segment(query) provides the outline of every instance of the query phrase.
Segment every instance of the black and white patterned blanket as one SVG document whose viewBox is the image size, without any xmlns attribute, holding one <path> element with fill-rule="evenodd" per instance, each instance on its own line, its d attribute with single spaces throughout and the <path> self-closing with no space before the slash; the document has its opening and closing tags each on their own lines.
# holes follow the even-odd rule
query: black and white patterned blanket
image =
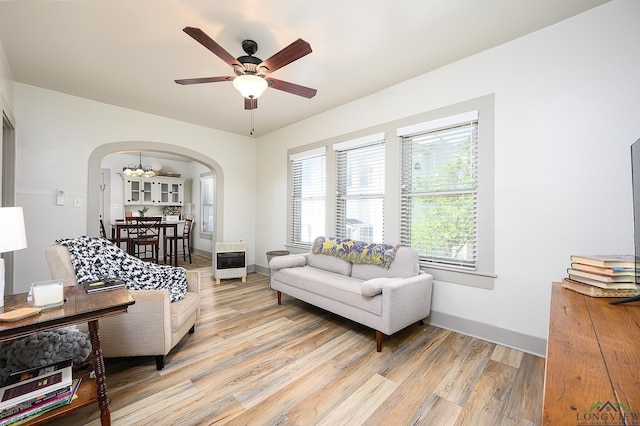
<svg viewBox="0 0 640 426">
<path fill-rule="evenodd" d="M 119 278 L 124 282 L 127 289 L 132 290 L 169 290 L 171 302 L 181 300 L 185 296 L 187 289 L 186 272 L 184 268 L 146 262 L 125 252 L 108 240 L 96 237 L 80 236 L 80 237 L 56 240 L 56 243 L 66 246 L 69 251 L 77 280 L 79 284 L 106 276 Z"/>
</svg>

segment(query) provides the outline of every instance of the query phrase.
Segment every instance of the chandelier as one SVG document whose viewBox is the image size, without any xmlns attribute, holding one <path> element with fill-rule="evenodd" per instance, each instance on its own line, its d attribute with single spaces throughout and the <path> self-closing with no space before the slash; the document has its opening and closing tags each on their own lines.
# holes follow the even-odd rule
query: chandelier
<svg viewBox="0 0 640 426">
<path fill-rule="evenodd" d="M 139 165 L 131 164 L 123 168 L 123 175 L 129 177 L 154 177 L 155 173 L 150 165 L 143 166 L 141 158 L 141 151 L 140 154 Z"/>
</svg>

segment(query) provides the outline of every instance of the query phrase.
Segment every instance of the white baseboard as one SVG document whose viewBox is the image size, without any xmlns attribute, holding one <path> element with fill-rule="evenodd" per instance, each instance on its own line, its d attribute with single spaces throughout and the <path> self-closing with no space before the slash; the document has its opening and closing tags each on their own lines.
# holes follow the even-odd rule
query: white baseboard
<svg viewBox="0 0 640 426">
<path fill-rule="evenodd" d="M 252 265 L 253 267 L 254 272 L 261 273 L 261 274 L 269 276 L 270 274 L 270 269 L 267 267 L 260 265 L 254 264 L 256 265 Z"/>
<path fill-rule="evenodd" d="M 435 326 L 450 330 L 491 342 L 512 348 L 541 357 L 545 357 L 547 340 L 509 330 L 504 329 L 487 324 L 481 323 L 439 312 L 431 311 L 430 316 L 424 321 Z"/>
</svg>

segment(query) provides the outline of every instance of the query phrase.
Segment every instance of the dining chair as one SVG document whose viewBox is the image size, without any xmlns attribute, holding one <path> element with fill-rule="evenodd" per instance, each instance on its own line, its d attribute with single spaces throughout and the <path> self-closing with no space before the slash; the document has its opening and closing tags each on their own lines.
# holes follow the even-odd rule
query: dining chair
<svg viewBox="0 0 640 426">
<path fill-rule="evenodd" d="M 99 219 L 100 225 L 100 237 L 106 239 L 115 244 L 117 241 L 114 234 L 113 229 L 112 230 L 112 236 L 108 238 L 105 228 L 104 224 L 103 219 Z M 124 243 L 128 245 L 128 239 L 126 238 L 121 238 L 119 243 Z"/>
<path fill-rule="evenodd" d="M 130 219 L 136 226 L 132 229 L 133 233 L 129 234 L 130 242 L 130 253 L 139 258 L 146 261 L 152 261 L 158 264 L 159 256 L 160 224 L 162 217 L 140 217 Z"/>
<path fill-rule="evenodd" d="M 135 218 L 131 215 L 126 214 L 127 212 L 125 213 L 124 223 L 127 225 L 125 229 L 126 237 L 125 239 L 127 243 L 126 246 L 126 250 L 130 255 L 135 255 L 134 250 L 132 244 L 132 240 L 137 234 L 137 228 Z"/>
<path fill-rule="evenodd" d="M 100 230 L 100 234 L 101 238 L 107 239 L 113 242 L 113 240 L 112 239 L 107 237 L 105 229 L 103 220 L 101 219 L 99 219 Z"/>
<path fill-rule="evenodd" d="M 188 256 L 190 265 L 192 262 L 190 246 L 190 235 L 193 224 L 193 219 L 185 219 L 182 235 L 164 235 L 163 247 L 164 249 L 164 262 L 167 263 L 167 253 L 169 256 L 170 263 L 173 255 L 173 239 L 182 240 L 182 249 L 183 261 L 186 261 L 186 257 Z M 169 243 L 167 249 L 167 242 Z"/>
</svg>

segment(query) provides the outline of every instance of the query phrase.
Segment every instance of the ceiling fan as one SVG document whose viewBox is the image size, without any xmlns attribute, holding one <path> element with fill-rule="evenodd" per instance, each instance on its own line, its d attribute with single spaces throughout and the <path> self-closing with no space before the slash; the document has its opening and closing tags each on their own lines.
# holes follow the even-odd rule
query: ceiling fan
<svg viewBox="0 0 640 426">
<path fill-rule="evenodd" d="M 242 41 L 242 47 L 246 55 L 235 58 L 199 28 L 186 27 L 182 30 L 233 68 L 235 76 L 227 76 L 181 79 L 175 80 L 176 83 L 184 85 L 226 81 L 232 81 L 234 86 L 244 97 L 244 109 L 249 110 L 257 109 L 257 98 L 269 87 L 307 98 L 311 98 L 316 95 L 317 90 L 296 84 L 272 78 L 269 74 L 312 52 L 310 45 L 302 39 L 297 40 L 273 55 L 264 61 L 252 55 L 259 49 L 257 43 L 251 39 Z"/>
</svg>

